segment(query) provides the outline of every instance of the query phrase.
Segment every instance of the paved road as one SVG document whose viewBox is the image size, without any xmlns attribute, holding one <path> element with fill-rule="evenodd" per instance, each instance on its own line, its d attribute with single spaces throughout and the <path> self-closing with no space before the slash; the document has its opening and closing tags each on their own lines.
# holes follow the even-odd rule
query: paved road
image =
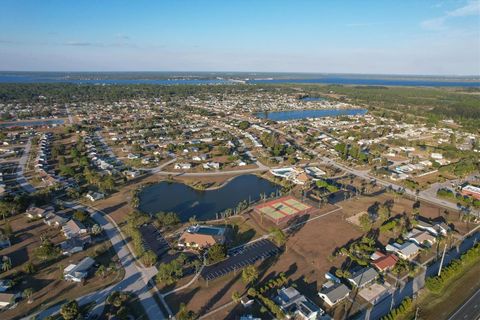
<svg viewBox="0 0 480 320">
<path fill-rule="evenodd" d="M 149 319 L 165 319 L 164 315 L 148 289 L 148 283 L 157 272 L 156 267 L 146 268 L 137 266 L 127 244 L 123 239 L 118 228 L 114 223 L 107 220 L 106 216 L 95 209 L 74 203 L 64 202 L 64 206 L 87 211 L 90 213 L 92 218 L 102 227 L 110 240 L 114 249 L 125 272 L 123 280 L 118 283 L 99 291 L 93 292 L 77 299 L 80 305 L 87 304 L 91 302 L 97 303 L 90 314 L 100 315 L 103 311 L 106 297 L 113 291 L 128 291 L 136 294 L 145 310 Z M 17 174 L 17 180 L 21 183 L 21 187 L 28 192 L 34 192 L 36 189 L 26 181 L 23 175 L 26 162 L 28 158 L 30 147 L 30 139 L 27 144 L 23 155 L 19 162 L 19 166 Z M 57 305 L 33 315 L 27 316 L 23 319 L 43 319 L 48 316 L 58 313 L 61 307 Z"/>
<path fill-rule="evenodd" d="M 367 171 L 363 171 L 351 168 L 337 162 L 329 158 L 323 157 L 322 160 L 326 163 L 335 167 L 353 174 L 366 180 L 370 180 L 375 179 L 376 183 L 385 187 L 391 186 L 394 190 L 404 189 L 407 195 L 413 197 L 417 197 L 415 191 L 408 189 L 390 182 L 381 180 L 376 177 L 370 175 Z M 454 210 L 458 210 L 456 204 L 445 200 L 439 199 L 436 197 L 436 193 L 434 194 L 430 191 L 423 191 L 418 194 L 418 199 L 428 202 L 433 203 L 446 208 Z"/>
<path fill-rule="evenodd" d="M 448 320 L 476 320 L 480 319 L 480 288 L 450 316 Z"/>
<path fill-rule="evenodd" d="M 88 211 L 93 219 L 102 226 L 111 242 L 113 247 L 116 252 L 120 262 L 125 271 L 125 275 L 123 280 L 102 290 L 90 293 L 79 298 L 77 300 L 80 305 L 87 304 L 94 301 L 96 304 L 90 314 L 100 315 L 104 309 L 105 300 L 112 291 L 126 291 L 131 292 L 137 295 L 149 318 L 150 319 L 164 319 L 165 317 L 151 294 L 148 290 L 147 284 L 156 273 L 156 268 L 142 268 L 136 265 L 134 258 L 116 227 L 105 218 L 103 214 L 91 208 L 84 207 L 84 206 L 72 203 L 62 203 L 67 207 Z M 48 316 L 53 315 L 59 312 L 61 306 L 57 305 L 26 318 L 32 320 L 35 315 L 37 319 L 43 319 Z"/>
<path fill-rule="evenodd" d="M 158 171 L 154 172 L 155 174 L 162 175 L 180 176 L 195 177 L 215 176 L 228 175 L 233 175 L 253 173 L 266 171 L 270 169 L 270 168 L 264 165 L 257 161 L 258 168 L 247 169 L 239 170 L 224 171 L 204 172 L 178 172 Z"/>
<path fill-rule="evenodd" d="M 66 111 L 68 116 L 68 120 L 70 124 L 73 124 L 73 120 L 70 110 L 68 106 L 66 106 Z"/>
<path fill-rule="evenodd" d="M 28 183 L 24 175 L 24 171 L 27 163 L 30 152 L 31 146 L 31 139 L 30 137 L 28 141 L 26 144 L 22 155 L 18 162 L 17 177 L 16 179 L 21 188 L 22 188 L 29 193 L 32 193 L 36 191 L 36 190 L 33 186 Z"/>
</svg>

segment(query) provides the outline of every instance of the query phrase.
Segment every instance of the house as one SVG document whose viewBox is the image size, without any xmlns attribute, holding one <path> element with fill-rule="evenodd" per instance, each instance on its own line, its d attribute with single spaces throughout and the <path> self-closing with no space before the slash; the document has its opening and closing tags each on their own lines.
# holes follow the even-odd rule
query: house
<svg viewBox="0 0 480 320">
<path fill-rule="evenodd" d="M 374 281 L 378 276 L 378 274 L 376 270 L 370 267 L 367 267 L 353 273 L 348 279 L 349 282 L 353 285 L 360 288 L 364 287 Z"/>
<path fill-rule="evenodd" d="M 10 247 L 11 246 L 11 242 L 9 237 L 1 232 L 3 231 L 1 229 L 0 231 L 0 250 L 6 248 Z"/>
<path fill-rule="evenodd" d="M 409 241 L 416 243 L 419 246 L 431 247 L 436 241 L 436 238 L 429 233 L 428 231 L 415 228 L 411 231 L 410 231 L 406 237 Z"/>
<path fill-rule="evenodd" d="M 348 296 L 351 290 L 346 286 L 344 284 L 340 283 L 327 282 L 327 285 L 324 285 L 319 293 L 320 298 L 329 306 L 333 306 L 340 302 Z"/>
<path fill-rule="evenodd" d="M 95 263 L 95 260 L 89 257 L 86 257 L 76 265 L 75 264 L 71 264 L 64 269 L 64 279 L 68 281 L 78 282 L 82 282 L 89 274 L 91 269 Z"/>
<path fill-rule="evenodd" d="M 420 249 L 415 243 L 406 241 L 408 242 L 402 243 L 404 244 L 395 243 L 391 245 L 389 243 L 386 247 L 387 251 L 396 253 L 400 258 L 411 261 L 415 256 L 419 253 Z"/>
<path fill-rule="evenodd" d="M 31 219 L 38 218 L 42 218 L 44 217 L 49 213 L 54 211 L 54 208 L 50 206 L 48 207 L 42 208 L 34 206 L 30 206 L 26 211 L 25 213 L 27 217 Z"/>
<path fill-rule="evenodd" d="M 2 279 L 1 281 L 0 279 L 0 293 L 2 293 L 6 291 L 12 287 L 12 281 L 8 280 L 6 280 Z"/>
<path fill-rule="evenodd" d="M 203 168 L 206 169 L 213 169 L 217 170 L 220 169 L 220 163 L 216 162 L 209 162 L 204 164 L 203 163 Z"/>
<path fill-rule="evenodd" d="M 296 184 L 300 185 L 304 185 L 306 183 L 310 180 L 308 175 L 304 172 L 300 172 L 292 178 L 292 181 Z"/>
<path fill-rule="evenodd" d="M 247 164 L 245 161 L 239 160 L 236 162 L 237 166 L 246 166 Z"/>
<path fill-rule="evenodd" d="M 86 196 L 86 198 L 93 202 L 103 199 L 105 198 L 104 194 L 98 192 L 90 191 L 89 191 Z"/>
<path fill-rule="evenodd" d="M 77 252 L 80 252 L 84 250 L 87 245 L 91 243 L 91 239 L 90 235 L 84 235 L 82 236 L 78 236 L 68 239 L 67 240 L 60 243 L 60 247 L 63 255 L 71 255 Z"/>
<path fill-rule="evenodd" d="M 433 222 L 431 223 L 422 219 L 417 219 L 416 222 L 416 226 L 414 226 L 418 229 L 427 231 L 434 236 L 440 236 L 438 235 L 446 236 L 450 228 L 446 223 L 442 222 Z"/>
<path fill-rule="evenodd" d="M 69 239 L 82 234 L 86 234 L 88 231 L 87 229 L 82 223 L 72 219 L 66 223 L 62 226 L 62 230 L 66 238 Z"/>
<path fill-rule="evenodd" d="M 470 196 L 476 199 L 476 200 L 480 200 L 480 187 L 472 186 L 473 185 L 468 185 L 462 188 L 460 193 L 465 196 Z"/>
<path fill-rule="evenodd" d="M 201 225 L 203 226 L 197 225 L 188 228 L 181 236 L 178 242 L 178 246 L 182 248 L 188 248 L 195 249 L 199 250 L 207 248 L 215 244 L 224 244 L 226 241 L 226 228 Z"/>
<path fill-rule="evenodd" d="M 326 174 L 326 172 L 322 170 L 317 167 L 305 167 L 305 172 L 310 176 L 314 178 L 320 178 Z"/>
<path fill-rule="evenodd" d="M 140 176 L 140 172 L 135 170 L 126 170 L 128 171 L 124 171 L 124 175 L 129 179 L 133 179 L 139 176 Z"/>
<path fill-rule="evenodd" d="M 439 153 L 431 153 L 431 158 L 435 160 L 441 160 L 443 159 L 443 155 Z"/>
<path fill-rule="evenodd" d="M 240 318 L 240 320 L 263 320 L 260 318 L 252 316 L 254 315 L 249 314 L 247 315 L 242 315 Z"/>
<path fill-rule="evenodd" d="M 201 154 L 199 155 L 193 156 L 192 159 L 194 161 L 204 161 L 208 159 L 208 154 Z"/>
<path fill-rule="evenodd" d="M 191 169 L 192 165 L 189 163 L 176 163 L 174 167 L 174 169 L 178 170 L 181 169 L 186 170 Z"/>
<path fill-rule="evenodd" d="M 279 290 L 278 294 L 274 299 L 275 303 L 280 306 L 283 312 L 286 314 L 287 318 L 291 318 L 308 320 L 312 320 L 316 319 L 324 313 L 324 311 L 303 295 L 301 295 L 293 286 L 288 288 L 283 288 Z"/>
<path fill-rule="evenodd" d="M 387 270 L 389 270 L 393 268 L 398 260 L 398 257 L 392 253 L 386 254 L 381 253 L 377 252 L 378 257 L 372 262 L 372 264 L 378 271 L 383 272 Z"/>
<path fill-rule="evenodd" d="M 50 226 L 59 227 L 65 224 L 68 220 L 68 219 L 57 214 L 53 212 L 50 212 L 44 217 L 43 222 L 46 224 Z"/>
<path fill-rule="evenodd" d="M 6 293 L 0 293 L 0 309 L 3 309 L 15 303 L 16 299 L 20 297 L 19 296 L 18 294 Z"/>
</svg>

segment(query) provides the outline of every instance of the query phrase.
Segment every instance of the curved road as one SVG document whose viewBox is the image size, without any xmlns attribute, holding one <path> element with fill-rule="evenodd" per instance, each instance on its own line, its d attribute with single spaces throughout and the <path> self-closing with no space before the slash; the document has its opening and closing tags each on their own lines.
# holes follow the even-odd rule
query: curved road
<svg viewBox="0 0 480 320">
<path fill-rule="evenodd" d="M 107 221 L 108 216 L 93 208 L 70 202 L 62 202 L 67 207 L 87 211 L 96 222 L 102 227 L 109 239 L 114 249 L 125 272 L 124 278 L 118 283 L 98 291 L 90 293 L 76 299 L 80 305 L 96 302 L 96 306 L 92 309 L 91 314 L 99 315 L 103 312 L 105 300 L 112 291 L 128 291 L 137 295 L 149 319 L 166 319 L 149 290 L 149 282 L 156 274 L 158 270 L 154 267 L 147 268 L 137 266 L 135 259 L 132 255 L 118 228 L 113 221 Z M 37 191 L 25 178 L 23 174 L 28 157 L 31 145 L 30 139 L 26 146 L 23 154 L 19 162 L 17 173 L 17 180 L 22 188 L 29 193 Z M 56 305 L 35 314 L 27 316 L 23 319 L 42 319 L 48 316 L 56 314 L 60 311 L 60 305 Z M 166 304 L 167 311 L 169 310 Z"/>
<path fill-rule="evenodd" d="M 152 277 L 156 274 L 156 267 L 146 268 L 142 268 L 136 265 L 135 260 L 117 228 L 111 223 L 99 212 L 91 208 L 76 204 L 70 203 L 62 203 L 67 207 L 82 210 L 89 212 L 94 220 L 101 225 L 111 242 L 114 249 L 118 256 L 120 262 L 125 271 L 125 275 L 122 281 L 101 290 L 87 294 L 77 299 L 78 303 L 81 305 L 93 302 L 97 303 L 90 314 L 100 315 L 104 309 L 105 300 L 112 291 L 126 291 L 131 292 L 137 295 L 150 320 L 151 319 L 164 319 L 165 317 L 151 294 L 148 290 L 148 283 Z M 43 319 L 48 316 L 56 314 L 60 311 L 60 305 L 56 305 L 52 307 L 42 311 L 37 314 L 26 317 L 26 319 Z"/>
</svg>

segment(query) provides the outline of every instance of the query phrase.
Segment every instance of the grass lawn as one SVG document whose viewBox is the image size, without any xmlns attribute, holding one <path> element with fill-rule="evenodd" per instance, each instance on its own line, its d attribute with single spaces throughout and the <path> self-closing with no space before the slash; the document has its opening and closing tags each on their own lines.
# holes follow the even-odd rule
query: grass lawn
<svg viewBox="0 0 480 320">
<path fill-rule="evenodd" d="M 425 290 L 423 294 L 420 297 L 418 302 L 419 310 L 419 319 L 431 320 L 446 319 L 465 301 L 480 287 L 480 277 L 478 276 L 480 272 L 480 263 L 477 262 L 470 267 L 469 270 L 464 273 L 458 278 L 453 280 L 440 295 L 434 294 Z M 412 311 L 414 314 L 415 310 Z"/>
</svg>

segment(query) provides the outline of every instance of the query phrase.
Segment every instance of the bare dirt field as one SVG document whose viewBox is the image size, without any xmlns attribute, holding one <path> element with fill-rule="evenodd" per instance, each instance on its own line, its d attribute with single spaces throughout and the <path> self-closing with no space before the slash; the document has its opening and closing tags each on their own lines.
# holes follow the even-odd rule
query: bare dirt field
<svg viewBox="0 0 480 320">
<path fill-rule="evenodd" d="M 260 273 L 259 285 L 283 272 L 294 282 L 296 283 L 301 291 L 321 305 L 317 292 L 324 280 L 324 274 L 333 267 L 339 267 L 343 262 L 343 258 L 329 258 L 336 248 L 342 246 L 349 241 L 360 237 L 361 233 L 341 218 L 341 209 L 325 216 L 319 214 L 317 219 L 311 221 L 289 234 L 288 240 L 281 254 L 263 262 L 258 265 Z M 236 291 L 243 293 L 245 287 L 241 281 L 240 272 L 236 275 L 231 274 L 208 283 L 208 288 L 205 281 L 200 280 L 193 286 L 182 291 L 177 295 L 168 297 L 167 301 L 177 310 L 180 302 L 187 302 L 187 308 L 203 314 L 230 301 L 232 293 Z M 250 225 L 258 232 L 264 232 L 268 229 L 269 223 L 261 223 L 255 213 L 249 213 L 244 221 Z M 233 306 L 212 315 L 212 319 L 234 318 L 230 312 Z M 318 210 L 324 214 L 335 209 L 334 205 Z"/>
</svg>

